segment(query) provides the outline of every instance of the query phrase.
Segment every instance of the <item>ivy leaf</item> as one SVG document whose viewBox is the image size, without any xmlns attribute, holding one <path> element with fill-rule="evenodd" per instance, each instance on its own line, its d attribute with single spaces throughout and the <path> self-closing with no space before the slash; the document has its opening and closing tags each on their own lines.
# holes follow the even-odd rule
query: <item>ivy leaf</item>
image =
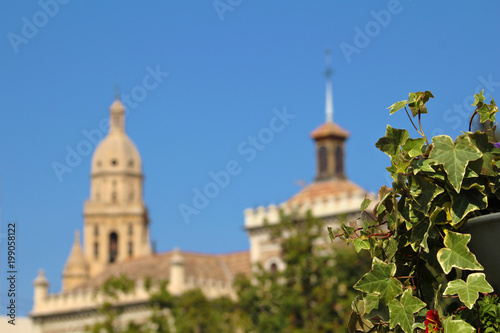
<svg viewBox="0 0 500 333">
<path fill-rule="evenodd" d="M 404 154 L 397 154 L 391 159 L 394 167 L 395 167 L 395 173 L 398 174 L 402 174 L 407 173 L 407 168 L 410 164 L 412 159 L 408 159 Z"/>
<path fill-rule="evenodd" d="M 386 109 L 390 109 L 390 115 L 394 114 L 396 112 L 407 105 L 407 100 L 403 100 L 395 103 Z"/>
<path fill-rule="evenodd" d="M 497 155 L 491 152 L 495 148 L 493 144 L 489 142 L 488 134 L 477 131 L 474 133 L 468 133 L 468 137 L 472 140 L 471 141 L 483 154 L 482 158 L 475 161 L 469 163 L 469 167 L 477 174 L 484 174 L 490 176 L 496 176 L 496 171 L 493 166 L 494 162 L 494 157 Z"/>
<path fill-rule="evenodd" d="M 466 322 L 462 320 L 452 320 L 452 317 L 447 317 L 449 318 L 446 318 L 443 324 L 444 329 L 444 333 L 473 333 L 477 330 L 474 330 L 476 329 Z"/>
<path fill-rule="evenodd" d="M 371 202 L 371 200 L 367 198 L 365 198 L 362 203 L 361 206 L 361 211 L 365 211 L 367 209 Z"/>
<path fill-rule="evenodd" d="M 403 292 L 403 286 L 401 282 L 393 276 L 396 271 L 396 267 L 395 263 L 387 264 L 375 257 L 372 263 L 372 269 L 361 278 L 354 286 L 355 289 L 367 293 L 373 293 L 379 295 L 384 302 L 387 303 Z"/>
<path fill-rule="evenodd" d="M 416 329 L 422 329 L 420 330 L 425 331 L 426 328 L 424 323 L 414 323 L 412 327 L 412 332 Z"/>
<path fill-rule="evenodd" d="M 405 144 L 406 140 L 410 137 L 406 129 L 395 129 L 388 125 L 387 124 L 386 132 L 385 136 L 381 138 L 376 142 L 375 146 L 383 152 L 387 154 L 392 160 L 395 155 L 399 152 L 401 146 Z"/>
<path fill-rule="evenodd" d="M 413 157 L 418 156 L 422 154 L 422 148 L 425 143 L 425 139 L 424 138 L 420 138 L 416 139 L 409 138 L 403 147 L 403 151 L 408 152 L 409 156 L 413 158 Z"/>
<path fill-rule="evenodd" d="M 433 183 L 424 177 L 416 176 L 411 178 L 413 181 L 410 187 L 410 193 L 416 198 L 412 201 L 414 208 L 427 215 L 427 213 L 432 202 L 438 195 L 444 192 L 443 188 Z"/>
<path fill-rule="evenodd" d="M 441 248 L 437 254 L 437 258 L 443 270 L 447 274 L 450 272 L 452 267 L 456 267 L 463 270 L 485 270 L 476 259 L 475 255 L 471 253 L 467 246 L 471 238 L 471 234 L 463 234 L 445 230 L 444 244 L 447 248 Z"/>
<path fill-rule="evenodd" d="M 412 112 L 413 117 L 418 116 L 416 115 L 421 114 L 428 113 L 427 109 L 425 105 L 425 104 L 429 99 L 434 97 L 430 91 L 426 91 L 424 92 L 410 93 L 409 96 L 408 102 L 408 106 Z"/>
<path fill-rule="evenodd" d="M 482 106 L 479 108 L 477 110 L 480 115 L 480 123 L 483 123 L 489 120 L 490 120 L 491 113 L 490 112 L 490 107 L 486 104 L 482 103 Z M 493 120 L 494 122 L 494 119 Z"/>
<path fill-rule="evenodd" d="M 412 291 L 408 288 L 402 295 L 400 300 L 395 299 L 391 301 L 388 305 L 390 314 L 390 328 L 392 329 L 399 325 L 405 333 L 412 333 L 412 327 L 414 323 L 414 318 L 413 314 L 426 306 L 426 304 L 416 297 L 412 296 Z"/>
<path fill-rule="evenodd" d="M 444 224 L 449 222 L 448 219 L 448 215 L 445 211 L 450 208 L 448 207 L 444 207 L 436 206 L 434 210 L 432 212 L 429 217 L 430 222 L 434 223 L 435 224 Z"/>
<path fill-rule="evenodd" d="M 419 173 L 418 172 L 422 171 L 425 172 L 435 173 L 435 170 L 433 169 L 431 165 L 432 165 L 436 162 L 428 159 L 420 159 L 413 164 L 413 172 L 415 175 Z"/>
<path fill-rule="evenodd" d="M 361 237 L 360 237 L 353 240 L 353 244 L 357 253 L 364 249 L 369 250 L 370 248 L 370 243 L 368 239 L 364 239 Z"/>
<path fill-rule="evenodd" d="M 480 103 L 484 102 L 485 98 L 483 95 L 483 91 L 485 90 L 480 90 L 482 91 L 478 94 L 474 94 L 474 98 L 475 100 L 473 104 L 471 104 L 471 106 L 475 106 L 479 104 Z"/>
<path fill-rule="evenodd" d="M 447 287 L 444 292 L 444 295 L 452 295 L 457 294 L 462 302 L 471 310 L 479 296 L 478 293 L 489 293 L 493 292 L 492 286 L 486 281 L 484 273 L 473 273 L 467 277 L 467 281 L 466 282 L 460 279 L 455 280 L 449 282 Z"/>
<path fill-rule="evenodd" d="M 342 224 L 341 228 L 344 234 L 345 239 L 346 238 L 349 238 L 352 233 L 354 232 L 355 228 L 347 226 L 348 225 Z"/>
<path fill-rule="evenodd" d="M 417 252 L 418 248 L 421 247 L 423 248 L 425 252 L 429 253 L 429 247 L 427 241 L 428 241 L 429 233 L 431 229 L 434 225 L 433 223 L 429 223 L 426 221 L 421 221 L 415 225 L 412 229 L 411 237 L 410 239 L 411 245 L 414 251 Z"/>
<path fill-rule="evenodd" d="M 377 295 L 371 294 L 367 294 L 364 298 L 365 309 L 366 313 L 370 313 L 373 310 L 378 308 L 379 306 L 379 298 Z"/>
<path fill-rule="evenodd" d="M 470 161 L 476 160 L 482 156 L 482 154 L 471 142 L 468 136 L 458 136 L 454 143 L 450 136 L 444 135 L 440 135 L 433 138 L 432 141 L 434 147 L 430 154 L 429 158 L 435 160 L 437 163 L 442 164 L 445 171 L 451 184 L 456 191 L 460 194 L 460 186 L 465 174 L 465 170 L 468 163 Z"/>
<path fill-rule="evenodd" d="M 452 204 L 450 214 L 451 212 L 451 224 L 455 226 L 459 225 L 462 220 L 468 213 L 477 210 L 484 209 L 488 206 L 487 196 L 475 189 L 469 190 L 464 190 L 459 194 L 453 193 L 451 190 L 449 193 L 451 197 Z"/>
</svg>

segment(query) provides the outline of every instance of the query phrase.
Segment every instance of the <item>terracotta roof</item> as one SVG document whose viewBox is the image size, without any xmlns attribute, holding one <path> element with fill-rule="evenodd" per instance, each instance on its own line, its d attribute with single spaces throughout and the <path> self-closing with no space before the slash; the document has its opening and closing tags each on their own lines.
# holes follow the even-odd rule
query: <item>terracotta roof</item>
<svg viewBox="0 0 500 333">
<path fill-rule="evenodd" d="M 180 251 L 179 253 L 184 260 L 185 274 L 186 278 L 206 279 L 230 282 L 237 273 L 249 274 L 251 270 L 250 257 L 249 251 L 245 251 L 225 254 L 205 254 Z M 110 265 L 105 271 L 74 289 L 83 289 L 99 287 L 112 276 L 118 276 L 125 273 L 131 280 L 140 280 L 148 276 L 155 280 L 170 279 L 170 259 L 174 255 L 174 251 L 170 251 L 141 257 Z"/>
<path fill-rule="evenodd" d="M 349 132 L 344 129 L 337 124 L 336 123 L 329 121 L 331 122 L 326 122 L 321 125 L 311 132 L 311 136 L 313 139 L 317 139 L 321 138 L 335 136 L 333 137 L 348 138 L 349 136 Z"/>
<path fill-rule="evenodd" d="M 250 251 L 244 251 L 240 252 L 237 252 L 226 254 L 219 255 L 219 258 L 224 261 L 233 275 L 240 273 L 250 276 L 251 272 L 250 255 Z"/>
<path fill-rule="evenodd" d="M 289 204 L 300 204 L 305 202 L 309 202 L 317 199 L 324 198 L 341 194 L 350 194 L 358 192 L 366 192 L 363 188 L 348 180 L 335 179 L 335 180 L 324 181 L 320 181 L 312 183 L 307 186 L 286 202 Z"/>
</svg>

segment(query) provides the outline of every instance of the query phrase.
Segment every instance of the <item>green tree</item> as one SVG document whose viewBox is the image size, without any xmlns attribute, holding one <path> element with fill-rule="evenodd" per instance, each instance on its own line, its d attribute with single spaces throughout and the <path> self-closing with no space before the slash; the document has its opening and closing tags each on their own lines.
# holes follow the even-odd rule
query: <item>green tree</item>
<svg viewBox="0 0 500 333">
<path fill-rule="evenodd" d="M 112 277 L 105 282 L 98 290 L 97 293 L 103 295 L 105 300 L 102 305 L 97 308 L 97 314 L 103 317 L 103 320 L 92 325 L 86 326 L 86 332 L 93 333 L 114 333 L 121 332 L 122 328 L 117 325 L 117 320 L 123 312 L 123 306 L 117 305 L 120 295 L 127 294 L 134 290 L 135 285 L 134 281 L 129 279 L 126 275 L 121 275 L 118 277 Z M 125 331 L 130 333 L 135 332 L 139 332 L 141 331 L 134 330 L 136 326 L 132 323 L 129 324 Z"/>
<path fill-rule="evenodd" d="M 268 226 L 274 241 L 279 242 L 281 249 L 281 256 L 286 267 L 282 270 L 269 271 L 259 266 L 251 281 L 241 275 L 235 282 L 238 298 L 238 311 L 245 332 L 337 332 L 346 331 L 351 303 L 355 295 L 355 291 L 347 286 L 352 286 L 369 266 L 369 256 L 359 256 L 352 250 L 337 243 L 333 248 L 328 239 L 324 222 L 308 213 L 305 218 L 300 220 L 283 215 L 277 225 Z"/>
<path fill-rule="evenodd" d="M 221 297 L 211 300 L 207 299 L 200 289 L 189 290 L 179 296 L 174 296 L 169 293 L 167 288 L 168 282 L 163 280 L 154 284 L 151 278 L 145 278 L 145 286 L 150 294 L 148 305 L 152 313 L 148 321 L 140 324 L 132 321 L 127 323 L 119 323 L 125 308 L 119 304 L 120 297 L 133 291 L 135 283 L 125 275 L 109 278 L 97 292 L 105 297 L 105 302 L 98 308 L 97 313 L 102 317 L 101 321 L 87 327 L 86 331 L 90 333 L 169 333 L 173 332 L 182 333 L 232 333 L 236 331 L 235 303 L 227 297 Z"/>
<path fill-rule="evenodd" d="M 176 333 L 231 333 L 236 331 L 234 316 L 234 304 L 228 297 L 221 297 L 211 300 L 207 299 L 201 290 L 197 288 L 189 290 L 182 294 L 175 302 L 172 311 L 175 321 Z"/>
</svg>

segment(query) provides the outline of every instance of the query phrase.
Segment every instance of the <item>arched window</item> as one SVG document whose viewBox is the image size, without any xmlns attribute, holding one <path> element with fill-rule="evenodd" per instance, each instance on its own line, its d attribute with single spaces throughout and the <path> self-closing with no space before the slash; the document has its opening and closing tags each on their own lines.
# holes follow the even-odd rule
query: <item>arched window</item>
<svg viewBox="0 0 500 333">
<path fill-rule="evenodd" d="M 133 235 L 133 224 L 131 223 L 129 223 L 128 228 L 128 235 L 131 236 Z"/>
<path fill-rule="evenodd" d="M 94 242 L 94 257 L 97 259 L 98 258 L 99 250 L 98 242 Z"/>
<path fill-rule="evenodd" d="M 128 245 L 128 253 L 129 257 L 132 257 L 133 255 L 133 242 L 129 242 Z"/>
<path fill-rule="evenodd" d="M 335 172 L 339 175 L 343 175 L 343 150 L 341 146 L 337 146 L 335 150 Z"/>
<path fill-rule="evenodd" d="M 94 226 L 94 236 L 98 236 L 99 234 L 99 228 L 97 224 L 95 225 Z"/>
<path fill-rule="evenodd" d="M 111 232 L 109 238 L 109 262 L 111 263 L 115 262 L 117 257 L 118 251 L 118 236 L 116 232 Z"/>
<path fill-rule="evenodd" d="M 322 174 L 326 172 L 327 172 L 328 168 L 327 149 L 325 146 L 321 146 L 318 151 L 318 157 L 319 173 Z"/>
<path fill-rule="evenodd" d="M 283 263 L 282 259 L 276 256 L 274 256 L 266 260 L 266 261 L 263 266 L 266 270 L 274 275 L 281 271 L 285 268 L 285 264 Z"/>
</svg>

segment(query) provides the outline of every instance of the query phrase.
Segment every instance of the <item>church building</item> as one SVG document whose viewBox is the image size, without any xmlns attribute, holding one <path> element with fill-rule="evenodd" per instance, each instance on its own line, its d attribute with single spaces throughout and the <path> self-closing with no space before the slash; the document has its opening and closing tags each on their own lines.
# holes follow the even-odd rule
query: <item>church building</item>
<svg viewBox="0 0 500 333">
<path fill-rule="evenodd" d="M 265 220 L 272 224 L 279 221 L 280 211 L 291 214 L 304 214 L 309 209 L 314 216 L 324 219 L 326 224 L 338 227 L 340 217 L 349 218 L 358 218 L 360 203 L 370 194 L 347 178 L 345 170 L 345 142 L 350 134 L 333 121 L 333 101 L 331 83 L 331 71 L 328 65 L 326 88 L 326 121 L 312 132 L 311 136 L 315 143 L 316 159 L 316 176 L 314 181 L 284 203 L 244 210 L 244 226 L 249 238 L 250 251 L 216 255 L 195 253 L 177 250 L 154 254 L 150 242 L 148 212 L 143 197 L 143 184 L 142 161 L 138 150 L 127 134 L 125 128 L 125 108 L 118 98 L 110 106 L 110 124 L 109 133 L 97 147 L 92 157 L 89 199 L 85 202 L 83 213 L 84 218 L 82 235 L 76 230 L 74 242 L 62 274 L 62 291 L 49 294 L 49 284 L 42 269 L 34 281 L 34 305 L 30 316 L 40 333 L 73 332 L 83 332 L 86 326 L 96 322 L 96 308 L 105 300 L 94 292 L 110 277 L 123 274 L 135 281 L 135 293 L 124 295 L 119 301 L 125 307 L 121 318 L 125 322 L 133 320 L 139 323 L 149 318 L 148 300 L 149 296 L 145 281 L 150 278 L 154 281 L 168 280 L 168 291 L 174 295 L 178 295 L 189 289 L 200 288 L 209 299 L 221 296 L 236 297 L 232 284 L 235 275 L 239 273 L 250 275 L 253 264 L 260 263 L 268 268 L 284 266 L 280 256 L 280 246 L 272 241 L 264 225 Z"/>
</svg>

